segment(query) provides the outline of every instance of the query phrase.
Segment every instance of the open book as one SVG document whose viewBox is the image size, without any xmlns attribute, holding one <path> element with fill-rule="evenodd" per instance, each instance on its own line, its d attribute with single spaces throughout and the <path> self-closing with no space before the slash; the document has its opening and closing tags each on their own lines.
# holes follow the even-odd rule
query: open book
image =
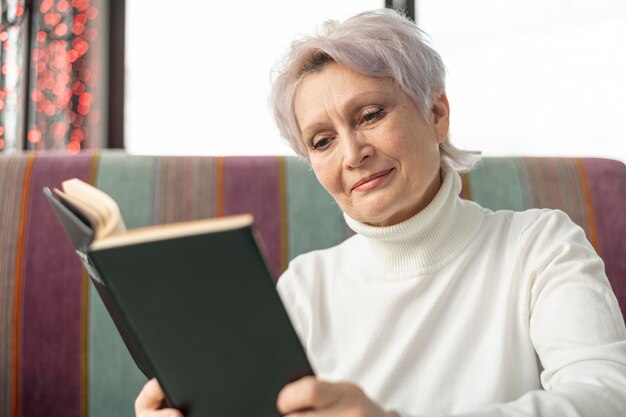
<svg viewBox="0 0 626 417">
<path fill-rule="evenodd" d="M 157 377 L 170 405 L 180 409 L 189 417 L 211 415 L 248 416 L 252 415 L 279 416 L 275 404 L 278 393 L 285 384 L 313 372 L 276 290 L 257 238 L 252 216 L 247 214 L 177 223 L 126 230 L 118 205 L 106 193 L 76 178 L 62 183 L 62 190 L 44 188 L 44 193 L 74 247 L 135 362 L 148 378 Z"/>
<path fill-rule="evenodd" d="M 247 214 L 152 226 L 130 230 L 127 230 L 117 204 L 108 194 L 77 178 L 73 178 L 62 182 L 62 190 L 54 189 L 54 193 L 62 203 L 66 207 L 86 225 L 92 230 L 93 240 L 89 246 L 93 250 L 111 247 L 129 245 L 138 243 L 199 234 L 222 231 L 252 226 L 253 220 L 252 216 Z"/>
</svg>

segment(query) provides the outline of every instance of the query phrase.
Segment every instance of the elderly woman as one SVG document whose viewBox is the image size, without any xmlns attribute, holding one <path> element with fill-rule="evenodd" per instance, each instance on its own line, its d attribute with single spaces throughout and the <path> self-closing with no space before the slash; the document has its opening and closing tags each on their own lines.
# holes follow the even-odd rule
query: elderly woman
<svg viewBox="0 0 626 417">
<path fill-rule="evenodd" d="M 476 157 L 453 147 L 448 140 L 449 107 L 444 88 L 444 67 L 438 54 L 427 45 L 415 25 L 395 12 L 384 10 L 360 14 L 342 23 L 327 22 L 320 34 L 295 41 L 273 85 L 272 104 L 278 127 L 299 155 L 309 161 L 320 183 L 338 203 L 355 235 L 335 247 L 306 254 L 293 260 L 277 287 L 317 374 L 285 386 L 276 401 L 281 413 L 293 416 L 507 416 L 625 417 L 626 413 L 626 329 L 600 260 L 578 226 L 559 210 L 491 211 L 458 197 L 461 186 L 459 171 L 470 169 Z M 149 382 L 136 400 L 138 417 L 178 415 L 174 409 L 157 410 L 163 395 L 155 381 Z"/>
</svg>

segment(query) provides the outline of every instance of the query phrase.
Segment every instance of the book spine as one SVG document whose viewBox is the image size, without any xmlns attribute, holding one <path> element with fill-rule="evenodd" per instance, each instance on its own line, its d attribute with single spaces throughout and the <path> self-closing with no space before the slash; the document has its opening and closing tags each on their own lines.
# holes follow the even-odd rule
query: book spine
<svg viewBox="0 0 626 417">
<path fill-rule="evenodd" d="M 92 280 L 99 284 L 104 285 L 104 283 L 98 272 L 92 263 L 84 250 L 78 249 L 76 251 L 81 261 L 83 266 Z"/>
</svg>

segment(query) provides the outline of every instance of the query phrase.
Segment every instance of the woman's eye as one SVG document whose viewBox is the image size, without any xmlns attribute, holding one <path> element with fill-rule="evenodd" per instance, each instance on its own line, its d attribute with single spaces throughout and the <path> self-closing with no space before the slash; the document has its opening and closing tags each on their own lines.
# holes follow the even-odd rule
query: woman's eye
<svg viewBox="0 0 626 417">
<path fill-rule="evenodd" d="M 366 113 L 362 116 L 362 123 L 369 124 L 374 122 L 380 119 L 383 115 L 384 109 L 380 108 L 380 109 L 372 111 L 370 111 Z"/>
<path fill-rule="evenodd" d="M 311 145 L 312 149 L 316 150 L 320 150 L 325 148 L 329 146 L 331 141 L 331 138 L 327 137 L 321 137 L 319 138 L 314 138 Z"/>
</svg>

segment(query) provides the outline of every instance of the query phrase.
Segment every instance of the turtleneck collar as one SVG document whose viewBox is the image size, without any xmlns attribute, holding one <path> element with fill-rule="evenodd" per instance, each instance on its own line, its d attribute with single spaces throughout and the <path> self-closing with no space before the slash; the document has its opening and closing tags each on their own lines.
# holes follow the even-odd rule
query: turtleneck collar
<svg viewBox="0 0 626 417">
<path fill-rule="evenodd" d="M 365 253 L 358 253 L 359 263 L 381 279 L 399 279 L 421 273 L 426 273 L 441 266 L 466 246 L 481 223 L 481 208 L 475 204 L 462 201 L 458 196 L 461 190 L 462 183 L 459 174 L 453 170 L 448 168 L 443 170 L 443 179 L 441 187 L 431 202 L 421 211 L 407 220 L 398 224 L 382 227 L 371 226 L 357 221 L 344 214 L 347 225 L 358 234 L 354 237 Z"/>
</svg>

